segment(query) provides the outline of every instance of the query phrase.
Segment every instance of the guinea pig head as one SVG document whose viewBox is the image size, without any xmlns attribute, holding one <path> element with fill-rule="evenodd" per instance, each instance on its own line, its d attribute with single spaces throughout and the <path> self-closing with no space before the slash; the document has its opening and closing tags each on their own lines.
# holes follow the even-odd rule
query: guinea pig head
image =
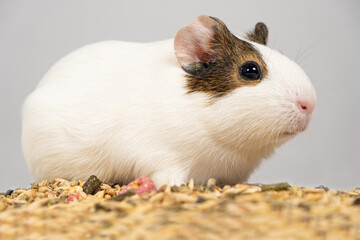
<svg viewBox="0 0 360 240">
<path fill-rule="evenodd" d="M 304 131 L 308 125 L 316 104 L 316 95 L 313 85 L 303 70 L 297 64 L 280 53 L 267 46 L 268 30 L 264 23 L 257 23 L 254 30 L 241 37 L 234 36 L 222 21 L 216 18 L 202 15 L 189 25 L 179 30 L 174 41 L 174 48 L 178 62 L 184 71 L 185 84 L 188 94 L 199 95 L 209 102 L 199 114 L 199 124 L 205 124 L 216 142 L 240 150 L 258 150 L 262 148 L 269 148 L 278 146 L 290 139 L 298 133 Z"/>
</svg>

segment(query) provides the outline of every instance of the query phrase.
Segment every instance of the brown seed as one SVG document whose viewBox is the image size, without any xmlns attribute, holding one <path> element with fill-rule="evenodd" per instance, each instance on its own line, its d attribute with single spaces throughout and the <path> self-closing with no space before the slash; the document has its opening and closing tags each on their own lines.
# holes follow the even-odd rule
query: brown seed
<svg viewBox="0 0 360 240">
<path fill-rule="evenodd" d="M 13 194 L 12 193 L 15 191 L 13 190 L 9 189 L 11 190 L 7 190 L 5 194 L 5 196 L 9 196 Z"/>
<path fill-rule="evenodd" d="M 171 188 L 171 191 L 174 192 L 179 192 L 179 187 L 177 185 L 173 185 Z"/>
<path fill-rule="evenodd" d="M 122 194 L 112 197 L 109 199 L 107 200 L 110 201 L 121 201 L 125 199 L 127 197 L 129 197 L 137 193 L 135 191 L 134 189 L 131 189 L 126 192 Z"/>
<path fill-rule="evenodd" d="M 164 192 L 167 187 L 167 185 L 165 184 L 161 186 L 157 191 L 158 192 Z"/>
<path fill-rule="evenodd" d="M 261 187 L 262 191 L 275 191 L 288 190 L 291 186 L 286 182 L 282 183 L 272 184 L 262 185 Z"/>
<path fill-rule="evenodd" d="M 102 182 L 95 176 L 93 175 L 91 176 L 90 176 L 83 186 L 83 192 L 87 194 L 94 194 L 94 193 L 100 186 Z"/>
<path fill-rule="evenodd" d="M 315 188 L 318 189 L 322 189 L 326 191 L 326 192 L 329 191 L 329 188 L 325 186 L 321 185 Z"/>
<path fill-rule="evenodd" d="M 112 210 L 110 209 L 105 205 L 101 203 L 96 203 L 94 207 L 95 207 L 95 211 L 97 212 L 98 211 L 105 211 L 107 212 Z"/>
<path fill-rule="evenodd" d="M 360 197 L 356 198 L 353 202 L 354 207 L 355 205 L 359 205 L 360 207 Z"/>
<path fill-rule="evenodd" d="M 199 203 L 205 202 L 206 200 L 206 199 L 200 196 L 199 196 L 196 202 Z"/>
<path fill-rule="evenodd" d="M 31 184 L 31 189 L 38 189 L 39 187 L 39 183 L 37 182 L 35 182 Z"/>
</svg>

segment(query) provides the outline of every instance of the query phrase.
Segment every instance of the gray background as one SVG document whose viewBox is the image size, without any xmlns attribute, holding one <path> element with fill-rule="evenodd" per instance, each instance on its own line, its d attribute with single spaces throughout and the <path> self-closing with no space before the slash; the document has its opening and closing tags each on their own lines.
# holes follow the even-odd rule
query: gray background
<svg viewBox="0 0 360 240">
<path fill-rule="evenodd" d="M 179 28 L 189 24 L 200 14 L 208 14 L 222 19 L 234 33 L 238 34 L 250 30 L 259 21 L 264 21 L 270 29 L 269 45 L 293 59 L 300 54 L 304 59 L 301 64 L 317 88 L 318 102 L 310 128 L 290 142 L 281 147 L 271 159 L 265 161 L 251 178 L 250 182 L 270 183 L 284 181 L 302 186 L 316 186 L 321 184 L 338 189 L 346 189 L 360 186 L 360 157 L 359 123 L 360 117 L 359 97 L 360 41 L 360 1 L 183 1 L 63 1 L 34 1 L 0 0 L 0 105 L 1 109 L 0 128 L 0 192 L 10 188 L 28 186 L 32 179 L 22 155 L 20 139 L 21 131 L 20 109 L 23 101 L 50 67 L 60 58 L 71 51 L 86 44 L 111 39 L 143 42 L 173 38 Z"/>
</svg>

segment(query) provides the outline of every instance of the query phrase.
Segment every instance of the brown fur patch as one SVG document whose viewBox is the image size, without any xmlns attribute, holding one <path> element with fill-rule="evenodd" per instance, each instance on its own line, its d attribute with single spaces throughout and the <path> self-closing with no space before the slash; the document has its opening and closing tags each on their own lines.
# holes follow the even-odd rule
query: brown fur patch
<svg viewBox="0 0 360 240">
<path fill-rule="evenodd" d="M 225 95 L 235 89 L 244 86 L 253 86 L 259 83 L 263 78 L 267 77 L 268 71 L 266 65 L 258 51 L 249 43 L 239 39 L 230 32 L 222 21 L 218 19 L 212 18 L 216 21 L 214 26 L 212 27 L 214 34 L 205 53 L 215 57 L 215 61 L 208 63 L 193 63 L 186 66 L 186 69 L 196 70 L 198 74 L 186 75 L 187 81 L 187 87 L 189 93 L 196 92 L 203 92 L 208 94 L 213 97 L 220 97 Z M 261 72 L 261 79 L 254 81 L 245 80 L 240 76 L 239 69 L 244 63 L 250 61 L 254 61 L 260 66 Z"/>
</svg>

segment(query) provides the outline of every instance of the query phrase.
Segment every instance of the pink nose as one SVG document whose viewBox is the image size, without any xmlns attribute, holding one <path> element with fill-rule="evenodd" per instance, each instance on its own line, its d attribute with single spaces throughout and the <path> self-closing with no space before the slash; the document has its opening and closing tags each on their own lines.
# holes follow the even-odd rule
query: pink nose
<svg viewBox="0 0 360 240">
<path fill-rule="evenodd" d="M 306 99 L 308 98 L 302 98 L 304 99 L 299 99 L 297 105 L 301 112 L 305 114 L 310 115 L 313 111 L 316 105 L 316 100 Z"/>
</svg>

